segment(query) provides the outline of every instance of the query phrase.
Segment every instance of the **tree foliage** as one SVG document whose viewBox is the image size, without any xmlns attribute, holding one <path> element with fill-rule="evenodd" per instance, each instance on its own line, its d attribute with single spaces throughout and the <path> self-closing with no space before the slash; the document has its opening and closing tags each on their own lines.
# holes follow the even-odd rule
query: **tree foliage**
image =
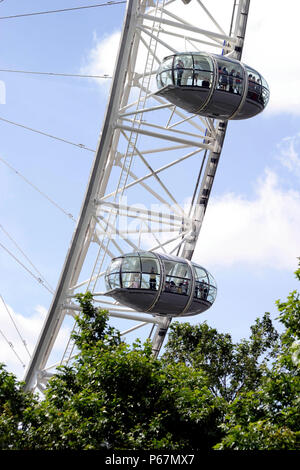
<svg viewBox="0 0 300 470">
<path fill-rule="evenodd" d="M 300 334 L 300 297 L 298 291 L 292 291 L 285 302 L 276 301 L 279 312 L 279 319 L 285 328 L 280 337 L 279 347 L 276 352 L 276 359 L 272 364 L 271 368 L 267 369 L 262 376 L 258 387 L 251 390 L 246 390 L 239 395 L 228 408 L 225 422 L 222 426 L 224 433 L 224 439 L 215 447 L 219 449 L 260 450 L 291 450 L 300 449 L 300 382 L 299 378 Z M 300 268 L 294 273 L 300 282 Z"/>
<path fill-rule="evenodd" d="M 164 362 L 153 357 L 150 343 L 141 344 L 138 340 L 132 347 L 121 341 L 119 332 L 107 325 L 107 313 L 92 306 L 90 294 L 77 296 L 83 311 L 77 319 L 79 330 L 73 337 L 80 352 L 72 366 L 64 367 L 51 379 L 43 401 L 35 403 L 23 410 L 18 431 L 10 445 L 18 449 L 70 449 L 74 450 L 87 449 L 180 449 L 184 447 L 210 449 L 221 435 L 219 428 L 222 404 L 209 390 L 205 374 L 199 370 L 192 370 L 184 364 Z"/>
<path fill-rule="evenodd" d="M 270 315 L 266 313 L 261 320 L 257 319 L 255 325 L 251 327 L 251 335 L 249 340 L 244 340 L 234 344 L 229 334 L 218 333 L 216 329 L 210 327 L 205 323 L 193 326 L 188 323 L 178 323 L 172 324 L 164 358 L 168 361 L 182 362 L 195 369 L 204 371 L 209 379 L 209 387 L 213 394 L 230 402 L 243 390 L 250 390 L 257 387 L 267 367 L 268 361 L 273 357 L 278 341 L 278 334 L 272 324 Z"/>
<path fill-rule="evenodd" d="M 19 437 L 19 423 L 22 422 L 25 410 L 30 407 L 34 407 L 37 403 L 34 397 L 30 394 L 23 392 L 23 382 L 18 382 L 14 374 L 7 372 L 3 364 L 0 364 L 0 449 L 5 449 L 14 448 L 14 443 L 18 441 Z"/>
<path fill-rule="evenodd" d="M 109 326 L 107 312 L 94 308 L 91 294 L 78 295 L 81 312 L 77 319 L 77 329 L 73 336 L 79 354 L 71 365 L 62 367 L 50 380 L 43 400 L 23 390 L 23 385 L 1 365 L 0 370 L 0 449 L 66 450 L 112 449 L 116 450 L 133 449 L 186 449 L 205 451 L 213 449 L 263 450 L 280 449 L 299 449 L 299 359 L 300 355 L 299 326 L 300 303 L 299 294 L 295 291 L 290 294 L 285 302 L 277 302 L 280 320 L 285 329 L 280 336 L 267 313 L 251 327 L 249 339 L 234 343 L 230 335 L 221 333 L 205 324 L 195 325 L 173 322 L 164 354 L 159 360 L 153 357 L 150 343 L 136 341 L 131 347 L 122 340 L 119 331 Z M 295 274 L 300 281 L 300 269 Z"/>
</svg>

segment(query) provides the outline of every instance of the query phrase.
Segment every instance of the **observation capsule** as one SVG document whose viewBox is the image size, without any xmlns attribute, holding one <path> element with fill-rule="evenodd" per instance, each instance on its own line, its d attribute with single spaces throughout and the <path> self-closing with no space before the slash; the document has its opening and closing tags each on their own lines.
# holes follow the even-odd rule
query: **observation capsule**
<svg viewBox="0 0 300 470">
<path fill-rule="evenodd" d="M 218 55 L 201 52 L 193 52 L 191 53 L 179 53 L 165 57 L 157 72 L 157 84 L 158 90 L 156 94 L 160 95 L 172 103 L 188 112 L 222 120 L 237 120 L 250 118 L 263 111 L 269 100 L 270 91 L 267 82 L 258 72 L 237 60 Z"/>
<path fill-rule="evenodd" d="M 174 317 L 195 315 L 204 312 L 212 305 L 216 297 L 217 289 L 215 280 L 207 270 L 191 261 L 174 256 L 150 252 L 135 252 L 112 259 L 111 263 L 108 268 L 105 277 L 107 291 L 105 295 L 112 297 L 122 304 L 139 311 Z"/>
</svg>

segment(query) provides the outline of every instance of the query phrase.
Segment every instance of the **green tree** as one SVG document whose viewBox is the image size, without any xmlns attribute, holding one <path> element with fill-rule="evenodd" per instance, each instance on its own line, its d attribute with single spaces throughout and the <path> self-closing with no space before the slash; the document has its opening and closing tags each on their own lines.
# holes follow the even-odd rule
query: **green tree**
<svg viewBox="0 0 300 470">
<path fill-rule="evenodd" d="M 225 423 L 223 427 L 225 435 L 221 442 L 215 448 L 220 449 L 257 450 L 300 450 L 300 379 L 299 374 L 300 358 L 300 294 L 296 291 L 292 291 L 285 302 L 277 301 L 277 305 L 279 312 L 279 319 L 286 328 L 280 337 L 280 342 L 276 357 L 271 368 L 266 370 L 257 389 L 242 392 L 229 407 Z M 300 268 L 294 273 L 300 282 Z"/>
<path fill-rule="evenodd" d="M 23 418 L 24 412 L 27 408 L 36 406 L 37 401 L 32 394 L 26 393 L 23 390 L 24 383 L 18 381 L 14 375 L 14 374 L 7 372 L 3 364 L 0 364 L 0 449 L 9 449 L 14 447 L 14 443 L 18 441 L 20 432 L 19 429 L 19 425 Z"/>
<path fill-rule="evenodd" d="M 207 377 L 209 388 L 216 397 L 222 397 L 228 403 L 232 402 L 237 395 L 243 390 L 252 390 L 257 387 L 268 366 L 269 361 L 273 358 L 278 344 L 278 334 L 273 325 L 269 315 L 267 312 L 262 319 L 257 319 L 255 325 L 251 326 L 251 334 L 249 340 L 244 339 L 237 343 L 233 342 L 230 334 L 219 333 L 216 329 L 209 327 L 206 322 L 198 325 L 177 322 L 171 325 L 168 342 L 165 350 L 164 359 L 169 362 L 182 362 L 194 369 L 203 371 Z"/>
<path fill-rule="evenodd" d="M 115 450 L 126 449 L 179 449 L 186 448 L 207 450 L 220 440 L 221 435 L 219 427 L 221 414 L 222 402 L 212 394 L 207 385 L 207 378 L 202 371 L 192 369 L 183 364 L 169 363 L 153 358 L 150 343 L 142 344 L 138 341 L 131 347 L 120 340 L 119 332 L 107 325 L 107 314 L 93 307 L 90 294 L 77 296 L 83 311 L 77 319 L 79 330 L 74 336 L 79 353 L 71 367 L 61 367 L 59 372 L 51 379 L 43 401 L 27 407 L 23 413 L 18 435 L 13 444 L 16 449 L 70 449 L 74 450 L 111 448 Z"/>
</svg>

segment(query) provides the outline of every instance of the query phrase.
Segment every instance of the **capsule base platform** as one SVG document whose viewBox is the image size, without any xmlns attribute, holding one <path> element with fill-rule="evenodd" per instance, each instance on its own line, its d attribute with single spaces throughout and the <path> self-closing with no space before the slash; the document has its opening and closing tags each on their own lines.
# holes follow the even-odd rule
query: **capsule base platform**
<svg viewBox="0 0 300 470">
<path fill-rule="evenodd" d="M 246 99 L 243 105 L 243 113 L 236 113 L 236 111 L 239 107 L 242 98 L 241 95 L 236 94 L 223 90 L 216 90 L 214 93 L 213 100 L 210 101 L 210 106 L 206 108 L 206 102 L 208 98 L 209 94 L 207 90 L 199 87 L 185 86 L 168 85 L 156 92 L 155 94 L 163 97 L 173 104 L 185 110 L 190 113 L 221 120 L 243 120 L 254 116 L 262 112 L 265 106 L 257 100 Z"/>
<path fill-rule="evenodd" d="M 115 299 L 121 304 L 140 312 L 153 314 L 161 316 L 178 317 L 191 316 L 201 314 L 211 307 L 211 303 L 206 300 L 194 298 L 187 311 L 185 312 L 189 299 L 188 295 L 177 294 L 172 292 L 164 292 L 160 294 L 159 301 L 151 308 L 156 298 L 156 292 L 147 289 L 119 288 L 107 292 L 106 295 Z"/>
</svg>

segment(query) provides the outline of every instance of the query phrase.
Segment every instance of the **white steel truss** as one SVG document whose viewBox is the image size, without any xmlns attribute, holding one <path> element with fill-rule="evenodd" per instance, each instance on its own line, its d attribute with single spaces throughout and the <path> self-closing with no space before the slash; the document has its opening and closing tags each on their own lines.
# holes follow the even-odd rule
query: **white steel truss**
<svg viewBox="0 0 300 470">
<path fill-rule="evenodd" d="M 192 259 L 213 184 L 227 127 L 227 121 L 218 121 L 187 113 L 156 94 L 155 74 L 163 57 L 177 52 L 205 50 L 240 60 L 243 46 L 250 0 L 215 2 L 226 6 L 226 15 L 217 9 L 211 11 L 211 2 L 196 0 L 190 4 L 185 4 L 180 0 L 128 0 L 119 49 L 104 122 L 80 215 L 50 309 L 25 376 L 26 388 L 31 389 L 36 386 L 42 390 L 58 362 L 49 367 L 48 362 L 58 334 L 66 315 L 73 316 L 78 307 L 74 302 L 75 293 L 91 291 L 96 302 L 109 311 L 110 316 L 135 321 L 135 325 L 121 333 L 127 334 L 147 325 L 151 326 L 153 353 L 158 355 L 170 322 L 170 319 L 131 310 L 104 296 L 104 276 L 106 268 L 112 257 L 137 250 L 160 251 Z M 65 351 L 59 363 L 65 363 L 73 357 L 73 343 L 67 338 Z"/>
</svg>

